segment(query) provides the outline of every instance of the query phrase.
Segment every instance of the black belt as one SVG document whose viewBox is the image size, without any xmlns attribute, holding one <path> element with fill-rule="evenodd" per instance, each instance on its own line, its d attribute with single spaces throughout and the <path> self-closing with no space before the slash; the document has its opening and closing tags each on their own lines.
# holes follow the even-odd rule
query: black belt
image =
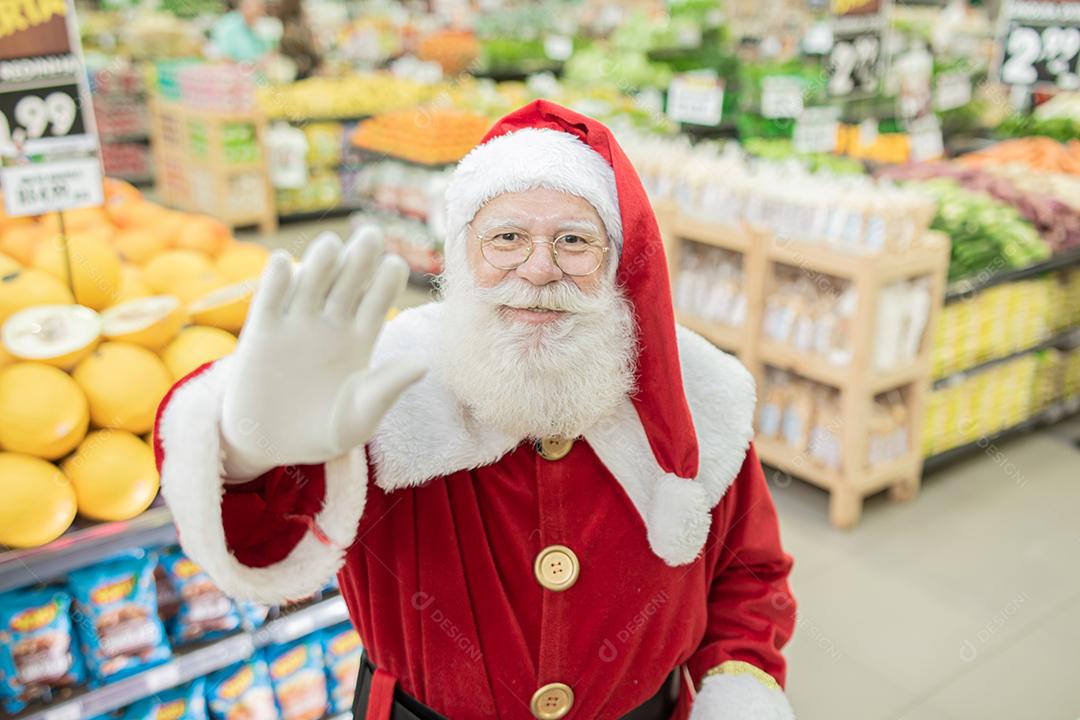
<svg viewBox="0 0 1080 720">
<path fill-rule="evenodd" d="M 619 720 L 667 720 L 674 711 L 678 693 L 679 674 L 675 669 L 668 676 L 658 691 L 649 699 L 625 715 Z M 391 720 L 449 720 L 444 716 L 427 706 L 395 687 L 393 704 L 390 716 Z M 353 704 L 353 720 L 364 720 L 366 714 L 375 668 L 364 652 L 361 663 Z"/>
</svg>

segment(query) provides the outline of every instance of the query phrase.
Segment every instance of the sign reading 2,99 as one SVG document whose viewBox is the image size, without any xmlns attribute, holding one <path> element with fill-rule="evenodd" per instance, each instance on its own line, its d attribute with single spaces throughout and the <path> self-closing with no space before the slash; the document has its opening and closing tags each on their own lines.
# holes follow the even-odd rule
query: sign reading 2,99
<svg viewBox="0 0 1080 720">
<path fill-rule="evenodd" d="M 1053 86 L 1064 89 L 1080 89 L 1080 1 L 1055 1 L 1023 0 L 1018 2 L 1008 2 L 1003 10 L 1002 32 L 999 50 L 1001 80 L 1005 84 L 1027 86 Z"/>
</svg>

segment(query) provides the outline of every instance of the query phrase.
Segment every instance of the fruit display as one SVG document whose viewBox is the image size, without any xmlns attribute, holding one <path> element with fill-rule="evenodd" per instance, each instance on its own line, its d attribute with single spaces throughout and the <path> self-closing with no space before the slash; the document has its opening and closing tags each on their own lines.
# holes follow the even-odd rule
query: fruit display
<svg viewBox="0 0 1080 720">
<path fill-rule="evenodd" d="M 487 117 L 466 111 L 431 107 L 383 114 L 359 124 L 351 137 L 352 144 L 366 150 L 418 163 L 431 165 L 448 164 L 458 161 L 484 137 L 491 123 Z"/>
<path fill-rule="evenodd" d="M 1061 142 L 1072 140 L 1080 140 L 1080 92 L 1073 91 L 1059 93 L 1038 107 L 1030 114 L 1016 114 L 1009 117 L 996 129 L 1005 136 L 1020 137 L 1036 135 L 1045 136 Z"/>
<path fill-rule="evenodd" d="M 388 73 L 354 74 L 339 78 L 310 78 L 286 85 L 268 85 L 259 88 L 257 94 L 258 106 L 269 119 L 303 120 L 307 119 L 358 118 L 416 106 L 430 97 L 436 89 L 396 77 Z"/>
<path fill-rule="evenodd" d="M 1041 135 L 1003 141 L 983 150 L 965 155 L 961 160 L 964 164 L 976 167 L 983 167 L 989 165 L 999 165 L 1018 164 L 1046 172 L 1080 175 L 1080 140 L 1074 139 L 1064 143 Z"/>
<path fill-rule="evenodd" d="M 427 35 L 420 41 L 416 54 L 421 60 L 438 62 L 446 75 L 454 75 L 464 71 L 477 60 L 480 52 L 479 44 L 474 34 L 468 31 L 449 29 L 443 29 Z"/>
<path fill-rule="evenodd" d="M 158 480 L 152 450 L 143 438 L 152 428 L 158 405 L 173 383 L 199 366 L 233 352 L 250 303 L 254 282 L 268 259 L 268 250 L 258 244 L 234 241 L 228 227 L 209 217 L 175 212 L 148 202 L 128 184 L 108 181 L 106 206 L 65 212 L 66 237 L 61 236 L 56 215 L 16 220 L 0 218 L 0 324 L 0 544 L 26 548 L 48 542 L 65 531 L 77 514 L 94 521 L 124 520 L 143 512 L 157 496 Z"/>
<path fill-rule="evenodd" d="M 948 276 L 951 281 L 998 270 L 1025 267 L 1049 258 L 1052 249 L 1039 235 L 1038 231 L 1020 215 L 1016 209 L 985 194 L 967 191 L 949 179 L 934 179 L 916 185 L 937 200 L 937 210 L 931 228 L 945 232 L 951 239 L 951 257 Z"/>
</svg>

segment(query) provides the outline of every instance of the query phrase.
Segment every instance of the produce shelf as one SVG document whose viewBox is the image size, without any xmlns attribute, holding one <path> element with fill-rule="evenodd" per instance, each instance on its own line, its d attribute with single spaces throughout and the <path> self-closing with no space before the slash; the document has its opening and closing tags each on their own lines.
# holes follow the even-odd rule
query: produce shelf
<svg viewBox="0 0 1080 720">
<path fill-rule="evenodd" d="M 678 322 L 688 329 L 692 330 L 719 347 L 727 351 L 737 353 L 742 351 L 745 337 L 745 329 L 708 320 L 683 312 L 678 312 Z"/>
<path fill-rule="evenodd" d="M 970 374 L 1012 361 L 1022 356 L 1066 344 L 1080 344 L 1080 326 L 1076 326 L 1055 335 L 1039 343 L 1003 356 L 990 359 L 948 374 L 934 380 L 932 389 L 937 389 L 947 386 L 950 382 Z"/>
<path fill-rule="evenodd" d="M 674 233 L 680 238 L 698 243 L 725 249 L 744 254 L 752 242 L 752 236 L 745 230 L 737 227 L 725 226 L 684 216 L 679 216 L 674 228 Z"/>
<path fill-rule="evenodd" d="M 98 688 L 85 691 L 66 700 L 14 716 L 16 720 L 79 720 L 115 710 L 161 691 L 177 686 L 249 658 L 255 650 L 270 644 L 288 642 L 348 619 L 345 602 L 338 594 L 319 602 L 300 608 L 270 622 L 255 632 L 242 632 L 183 652 L 164 664 Z"/>
<path fill-rule="evenodd" d="M 760 345 L 760 359 L 766 364 L 836 388 L 844 388 L 851 383 L 851 367 L 834 364 L 823 358 L 794 349 L 785 344 L 762 338 Z"/>
<path fill-rule="evenodd" d="M 178 537 L 168 509 L 162 505 L 150 509 L 129 521 L 102 523 L 88 523 L 69 531 L 55 541 L 41 547 L 0 552 L 0 592 L 6 591 L 54 579 L 71 571 L 94 563 L 129 548 L 162 546 L 175 543 Z"/>
<path fill-rule="evenodd" d="M 355 206 L 349 206 L 341 205 L 320 210 L 306 211 L 278 215 L 279 222 L 287 224 L 300 222 L 317 221 L 329 218 L 334 218 L 347 216 L 359 209 Z"/>
<path fill-rule="evenodd" d="M 796 477 L 802 478 L 824 489 L 831 489 L 837 485 L 839 481 L 838 473 L 822 466 L 812 460 L 807 452 L 794 449 L 782 441 L 768 438 L 758 437 L 753 440 L 758 455 L 763 463 Z"/>
<path fill-rule="evenodd" d="M 1042 262 L 1023 268 L 996 273 L 984 278 L 972 278 L 956 281 L 948 285 L 946 289 L 945 301 L 946 305 L 964 299 L 994 286 L 1031 278 L 1049 272 L 1074 266 L 1080 264 L 1080 246 Z"/>
<path fill-rule="evenodd" d="M 1044 425 L 1051 424 L 1080 413 L 1080 395 L 1073 398 L 1055 403 L 1048 408 L 1017 424 L 988 435 L 983 436 L 975 440 L 927 457 L 923 460 L 923 474 L 934 472 L 958 460 L 1003 441 L 1028 432 Z"/>
</svg>

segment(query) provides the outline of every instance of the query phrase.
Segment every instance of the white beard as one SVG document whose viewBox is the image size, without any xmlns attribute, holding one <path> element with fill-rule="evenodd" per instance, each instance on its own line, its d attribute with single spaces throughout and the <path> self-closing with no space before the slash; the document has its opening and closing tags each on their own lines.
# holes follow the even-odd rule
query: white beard
<svg viewBox="0 0 1080 720">
<path fill-rule="evenodd" d="M 582 434 L 634 392 L 637 348 L 632 308 L 608 273 L 596 293 L 586 295 L 567 279 L 541 288 L 512 275 L 494 288 L 476 288 L 467 269 L 440 278 L 444 302 L 443 320 L 440 329 L 434 370 L 479 423 L 519 439 L 536 439 L 552 436 L 573 438 Z M 504 316 L 499 307 L 504 305 L 521 308 L 538 307 L 561 310 L 567 313 L 555 321 L 540 325 L 516 322 Z"/>
</svg>

